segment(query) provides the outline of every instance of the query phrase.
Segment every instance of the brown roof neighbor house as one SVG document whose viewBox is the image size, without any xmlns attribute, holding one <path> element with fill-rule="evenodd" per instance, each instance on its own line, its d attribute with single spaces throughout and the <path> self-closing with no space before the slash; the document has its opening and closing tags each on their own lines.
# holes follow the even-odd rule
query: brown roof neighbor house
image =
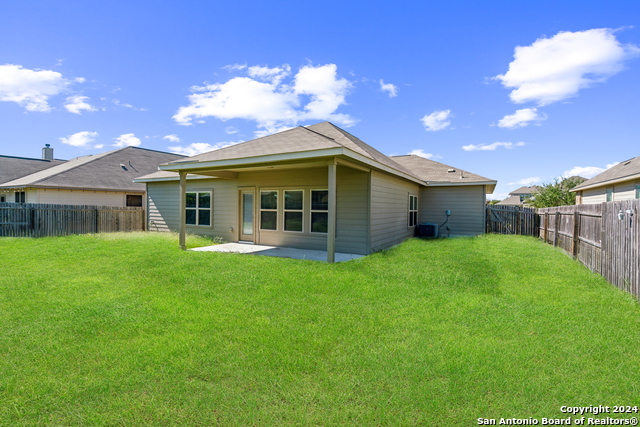
<svg viewBox="0 0 640 427">
<path fill-rule="evenodd" d="M 185 230 L 194 233 L 221 237 L 227 241 L 320 250 L 326 250 L 328 261 L 333 262 L 336 252 L 367 254 L 392 246 L 414 235 L 415 225 L 425 222 L 443 224 L 440 235 L 475 235 L 484 233 L 485 197 L 495 189 L 496 181 L 417 156 L 387 156 L 328 121 L 305 127 L 301 126 L 243 143 L 161 165 L 159 171 L 134 180 L 147 185 L 148 230 L 179 230 L 183 248 Z"/>
<path fill-rule="evenodd" d="M 576 204 L 590 204 L 621 200 L 640 199 L 640 156 L 622 162 L 608 169 L 602 173 L 586 181 L 575 187 L 569 191 L 576 192 Z"/>
<path fill-rule="evenodd" d="M 535 186 L 523 186 L 509 193 L 510 197 L 496 204 L 498 205 L 509 206 L 525 206 L 524 201 L 531 196 L 537 191 L 539 187 Z"/>
<path fill-rule="evenodd" d="M 27 162 L 19 158 L 0 157 L 0 165 L 12 171 L 9 175 L 4 168 L 0 168 L 2 176 L 10 178 L 0 183 L 0 192 L 5 202 L 81 205 L 118 206 L 143 206 L 146 188 L 144 184 L 134 183 L 133 179 L 157 170 L 159 164 L 185 157 L 180 155 L 134 147 L 126 147 L 101 154 L 84 156 L 65 161 L 31 159 Z M 46 147 L 51 153 L 53 157 L 52 148 Z M 35 162 L 45 162 L 44 166 Z"/>
</svg>

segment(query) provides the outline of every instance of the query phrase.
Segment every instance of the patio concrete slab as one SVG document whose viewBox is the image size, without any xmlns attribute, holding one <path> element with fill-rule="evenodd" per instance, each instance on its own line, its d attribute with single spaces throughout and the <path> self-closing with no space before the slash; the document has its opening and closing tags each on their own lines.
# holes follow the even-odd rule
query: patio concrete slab
<svg viewBox="0 0 640 427">
<path fill-rule="evenodd" d="M 217 245 L 190 249 L 191 251 L 206 252 L 216 252 L 237 253 L 278 257 L 304 260 L 327 261 L 327 252 L 325 251 L 300 249 L 287 247 L 278 247 L 274 246 L 258 245 L 247 243 L 228 243 Z M 343 262 L 364 257 L 364 255 L 335 252 L 335 262 Z"/>
</svg>

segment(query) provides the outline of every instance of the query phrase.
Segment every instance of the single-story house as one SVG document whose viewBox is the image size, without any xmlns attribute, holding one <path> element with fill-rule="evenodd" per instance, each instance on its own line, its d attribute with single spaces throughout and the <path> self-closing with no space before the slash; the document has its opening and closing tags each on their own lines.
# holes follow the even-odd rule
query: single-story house
<svg viewBox="0 0 640 427">
<path fill-rule="evenodd" d="M 64 163 L 66 160 L 53 159 L 53 151 L 47 143 L 43 150 L 42 159 L 8 156 L 0 155 L 0 184 L 12 181 L 17 179 L 46 169 Z M 9 202 L 15 202 L 14 191 L 0 188 L 0 203 Z"/>
<path fill-rule="evenodd" d="M 614 201 L 636 199 L 640 199 L 640 156 L 622 162 L 608 169 L 604 172 L 584 182 L 569 191 L 576 192 L 576 204 L 591 204 Z"/>
<path fill-rule="evenodd" d="M 498 205 L 509 206 L 525 206 L 524 201 L 529 198 L 538 190 L 538 186 L 523 186 L 509 193 L 509 197 L 496 204 Z"/>
<path fill-rule="evenodd" d="M 24 159 L 5 156 L 0 157 L 0 175 L 8 181 L 0 181 L 0 192 L 5 202 L 78 205 L 123 206 L 144 206 L 146 188 L 144 184 L 134 183 L 133 179 L 150 173 L 157 170 L 159 164 L 185 158 L 181 155 L 133 147 L 127 147 L 99 154 L 80 157 L 66 161 L 53 160 L 53 150 L 47 146 L 42 153 L 50 159 Z"/>
<path fill-rule="evenodd" d="M 257 244 L 326 250 L 329 262 L 333 262 L 335 252 L 367 254 L 392 246 L 414 235 L 414 227 L 422 222 L 447 223 L 442 230 L 447 235 L 475 235 L 484 233 L 485 197 L 495 189 L 496 181 L 416 156 L 388 157 L 349 133 L 327 121 L 309 126 L 295 128 L 232 146 L 160 165 L 160 171 L 134 180 L 147 185 L 148 230 L 180 230 L 180 247 L 185 248 L 185 231 L 204 235 L 219 236 L 230 242 L 244 241 Z"/>
</svg>

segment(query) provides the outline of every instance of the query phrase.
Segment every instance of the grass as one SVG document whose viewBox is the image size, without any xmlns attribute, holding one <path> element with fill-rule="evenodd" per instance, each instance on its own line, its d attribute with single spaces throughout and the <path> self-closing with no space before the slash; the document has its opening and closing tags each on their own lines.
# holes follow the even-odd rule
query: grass
<svg viewBox="0 0 640 427">
<path fill-rule="evenodd" d="M 635 301 L 557 250 L 528 237 L 492 236 L 424 241 L 414 240 L 357 261 L 334 264 L 245 255 L 180 252 L 175 235 L 143 233 L 32 239 L 0 238 L 0 425 L 29 425 L 476 425 L 476 418 L 539 417 L 567 418 L 558 410 L 562 406 L 639 404 L 640 308 Z M 207 240 L 190 236 L 189 247 L 207 245 Z"/>
</svg>

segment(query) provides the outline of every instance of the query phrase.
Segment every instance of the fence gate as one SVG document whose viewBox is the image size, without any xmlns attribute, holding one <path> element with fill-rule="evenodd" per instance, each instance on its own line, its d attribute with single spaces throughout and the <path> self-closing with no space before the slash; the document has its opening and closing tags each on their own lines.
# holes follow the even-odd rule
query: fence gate
<svg viewBox="0 0 640 427">
<path fill-rule="evenodd" d="M 538 236 L 539 219 L 535 209 L 516 206 L 487 205 L 486 220 L 486 233 Z"/>
</svg>

